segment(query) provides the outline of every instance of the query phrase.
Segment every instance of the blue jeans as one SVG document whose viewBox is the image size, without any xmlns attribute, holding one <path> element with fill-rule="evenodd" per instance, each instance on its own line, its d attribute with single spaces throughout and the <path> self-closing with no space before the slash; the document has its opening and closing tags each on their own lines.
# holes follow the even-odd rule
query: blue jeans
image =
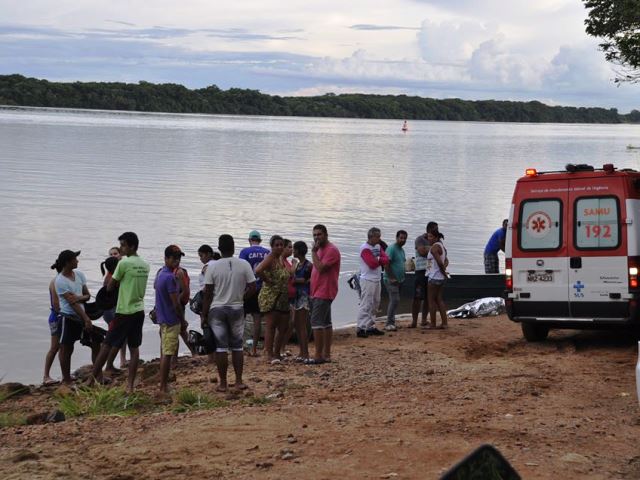
<svg viewBox="0 0 640 480">
<path fill-rule="evenodd" d="M 395 325 L 395 316 L 398 305 L 400 301 L 400 292 L 402 284 L 401 282 L 397 283 L 391 283 L 386 280 L 385 285 L 388 293 L 389 299 L 387 314 L 387 318 L 386 325 Z"/>
</svg>

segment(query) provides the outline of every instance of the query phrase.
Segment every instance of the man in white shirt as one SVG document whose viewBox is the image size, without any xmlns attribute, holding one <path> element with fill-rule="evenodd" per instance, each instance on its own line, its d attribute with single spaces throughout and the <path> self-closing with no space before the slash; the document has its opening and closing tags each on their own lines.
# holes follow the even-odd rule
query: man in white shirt
<svg viewBox="0 0 640 480">
<path fill-rule="evenodd" d="M 361 291 L 360 304 L 357 322 L 357 336 L 364 339 L 370 335 L 383 335 L 385 333 L 375 327 L 375 316 L 380 302 L 382 266 L 388 265 L 389 259 L 384 250 L 380 244 L 381 232 L 379 228 L 373 227 L 368 232 L 368 240 L 360 248 L 360 279 Z"/>
<path fill-rule="evenodd" d="M 244 298 L 255 295 L 256 285 L 255 275 L 249 263 L 241 259 L 233 257 L 235 248 L 233 236 L 225 234 L 220 236 L 218 248 L 223 257 L 206 269 L 204 281 L 205 285 L 201 321 L 203 325 L 209 324 L 214 334 L 216 341 L 216 362 L 219 378 L 218 391 L 225 392 L 228 388 L 227 378 L 228 360 L 228 350 L 232 351 L 232 361 L 236 379 L 234 387 L 239 391 L 247 388 L 242 380 L 243 366 Z"/>
</svg>

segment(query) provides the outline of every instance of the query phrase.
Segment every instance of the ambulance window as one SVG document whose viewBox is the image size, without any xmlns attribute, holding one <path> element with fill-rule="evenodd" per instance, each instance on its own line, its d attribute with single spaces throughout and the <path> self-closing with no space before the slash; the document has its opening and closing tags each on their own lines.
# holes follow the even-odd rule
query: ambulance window
<svg viewBox="0 0 640 480">
<path fill-rule="evenodd" d="M 575 240 L 576 248 L 581 249 L 609 249 L 616 248 L 619 244 L 619 212 L 617 199 L 614 197 L 592 197 L 578 199 L 575 204 L 576 211 L 575 216 Z"/>
<path fill-rule="evenodd" d="M 561 244 L 561 233 L 562 229 L 561 220 L 562 204 L 560 200 L 554 199 L 547 199 L 543 200 L 534 200 L 524 201 L 521 205 L 521 210 L 519 230 L 520 250 L 553 250 L 559 248 Z"/>
</svg>

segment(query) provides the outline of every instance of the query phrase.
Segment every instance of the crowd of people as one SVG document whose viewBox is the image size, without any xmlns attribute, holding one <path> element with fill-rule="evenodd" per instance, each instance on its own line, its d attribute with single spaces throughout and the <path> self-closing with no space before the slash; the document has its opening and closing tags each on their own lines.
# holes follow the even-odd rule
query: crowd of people
<svg viewBox="0 0 640 480">
<path fill-rule="evenodd" d="M 167 395 L 169 374 L 175 364 L 181 339 L 194 355 L 196 347 L 189 338 L 185 311 L 189 307 L 200 316 L 201 327 L 211 342 L 210 361 L 216 365 L 219 379 L 217 389 L 222 392 L 230 388 L 241 390 L 247 388 L 243 381 L 245 316 L 251 314 L 253 322 L 253 338 L 246 342 L 249 355 L 257 356 L 264 323 L 264 359 L 271 364 L 281 364 L 287 343 L 295 332 L 299 350 L 293 361 L 310 365 L 331 362 L 332 326 L 331 305 L 337 295 L 341 256 L 340 251 L 329 239 L 326 227 L 320 223 L 312 228 L 313 242 L 309 259 L 309 246 L 303 241 L 294 242 L 275 234 L 269 240 L 269 249 L 263 247 L 261 233 L 253 229 L 248 235 L 249 245 L 234 258 L 235 242 L 231 234 L 220 235 L 216 251 L 209 245 L 202 245 L 197 252 L 203 266 L 198 277 L 198 291 L 192 296 L 189 274 L 180 264 L 184 253 L 178 245 L 168 245 L 164 252 L 164 265 L 154 274 L 155 305 L 149 313 L 150 319 L 159 326 L 160 346 L 159 395 Z M 49 287 L 51 310 L 49 321 L 52 342 L 45 359 L 44 384 L 54 383 L 49 371 L 58 353 L 63 383 L 72 384 L 71 357 L 77 341 L 92 348 L 93 370 L 86 384 L 107 383 L 126 366 L 126 350 L 129 350 L 127 390 L 132 393 L 135 384 L 145 313 L 144 298 L 150 273 L 150 265 L 138 255 L 139 239 L 134 232 L 125 232 L 118 238 L 120 246 L 109 249 L 109 255 L 101 265 L 103 285 L 92 304 L 85 274 L 77 268 L 80 251 L 63 250 L 51 268 L 58 272 Z M 415 240 L 415 257 L 407 261 L 404 249 L 408 233 L 399 229 L 392 245 L 386 245 L 381 239 L 381 230 L 374 227 L 368 231 L 367 240 L 360 248 L 360 302 L 356 331 L 358 338 L 385 334 L 374 325 L 380 303 L 382 279 L 390 297 L 385 330 L 397 330 L 395 318 L 406 270 L 416 270 L 411 327 L 417 327 L 418 316 L 422 310 L 422 327 L 436 329 L 436 311 L 441 315 L 441 328 L 447 327 L 447 316 L 442 294 L 447 278 L 448 257 L 437 223 L 429 222 L 425 232 Z M 229 351 L 235 376 L 232 388 L 227 379 Z M 91 321 L 101 316 L 108 325 L 106 332 Z M 314 353 L 310 355 L 308 323 L 313 331 Z M 113 365 L 119 353 L 120 369 Z"/>
</svg>

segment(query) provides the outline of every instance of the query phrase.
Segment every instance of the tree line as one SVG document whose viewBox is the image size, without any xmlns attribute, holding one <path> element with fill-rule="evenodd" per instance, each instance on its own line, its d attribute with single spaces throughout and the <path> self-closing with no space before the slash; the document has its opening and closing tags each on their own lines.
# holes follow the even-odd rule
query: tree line
<svg viewBox="0 0 640 480">
<path fill-rule="evenodd" d="M 143 81 L 136 84 L 113 82 L 83 82 L 61 83 L 15 75 L 0 75 L 0 105 L 66 108 L 182 113 L 356 118 L 507 122 L 582 123 L 640 123 L 640 111 L 634 110 L 628 114 L 619 114 L 616 108 L 549 106 L 537 101 L 523 102 L 487 100 L 475 101 L 456 99 L 436 99 L 405 95 L 333 94 L 309 97 L 286 97 L 264 94 L 256 90 L 234 88 L 223 90 L 214 85 L 199 89 L 189 89 L 179 84 L 155 84 Z"/>
</svg>

